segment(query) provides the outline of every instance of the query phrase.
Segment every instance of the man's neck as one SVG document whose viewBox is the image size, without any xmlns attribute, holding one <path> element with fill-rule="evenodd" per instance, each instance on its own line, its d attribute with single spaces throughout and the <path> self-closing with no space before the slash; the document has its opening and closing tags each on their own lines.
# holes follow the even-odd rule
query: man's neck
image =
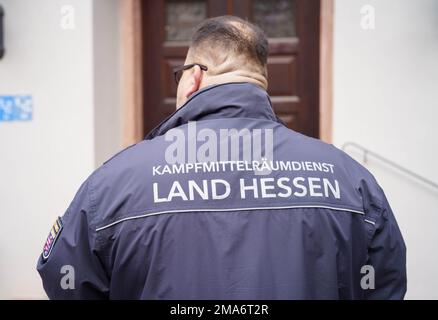
<svg viewBox="0 0 438 320">
<path fill-rule="evenodd" d="M 218 75 L 208 76 L 203 77 L 200 87 L 200 89 L 212 85 L 227 83 L 236 82 L 246 82 L 255 84 L 259 86 L 266 91 L 268 86 L 266 78 L 259 74 L 260 73 L 255 73 L 248 71 L 239 70 L 235 70 L 235 71 L 224 73 Z"/>
</svg>

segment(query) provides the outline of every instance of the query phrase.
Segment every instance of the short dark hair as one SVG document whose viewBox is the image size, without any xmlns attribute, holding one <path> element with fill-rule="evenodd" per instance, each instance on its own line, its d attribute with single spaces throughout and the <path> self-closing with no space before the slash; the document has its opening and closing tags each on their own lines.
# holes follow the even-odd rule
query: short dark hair
<svg viewBox="0 0 438 320">
<path fill-rule="evenodd" d="M 222 49 L 231 50 L 238 54 L 242 54 L 253 61 L 258 63 L 263 69 L 266 65 L 269 52 L 268 47 L 268 41 L 266 36 L 262 29 L 246 20 L 233 16 L 227 15 L 207 19 L 202 22 L 196 29 L 192 37 L 190 47 L 195 50 L 206 45 L 214 47 L 218 47 Z"/>
</svg>

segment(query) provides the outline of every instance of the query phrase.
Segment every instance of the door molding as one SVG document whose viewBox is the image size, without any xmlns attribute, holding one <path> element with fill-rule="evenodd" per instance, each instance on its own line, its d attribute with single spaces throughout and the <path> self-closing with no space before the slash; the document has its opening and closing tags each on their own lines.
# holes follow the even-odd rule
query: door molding
<svg viewBox="0 0 438 320">
<path fill-rule="evenodd" d="M 122 102 L 123 124 L 123 141 L 124 147 L 143 140 L 143 73 L 142 58 L 144 51 L 142 29 L 141 4 L 141 0 L 120 0 L 122 28 L 122 64 L 123 98 Z M 332 143 L 333 83 L 333 26 L 334 4 L 334 0 L 321 0 L 320 28 L 320 69 L 319 92 L 320 96 L 319 103 L 319 131 L 320 139 L 328 143 Z"/>
<path fill-rule="evenodd" d="M 320 33 L 320 86 L 319 91 L 320 95 L 319 116 L 320 139 L 328 143 L 332 143 L 333 109 L 333 36 L 334 0 L 321 0 Z"/>
<path fill-rule="evenodd" d="M 142 56 L 144 51 L 143 46 L 142 33 L 141 0 L 119 0 L 121 16 L 121 27 L 122 39 L 121 43 L 122 47 L 121 62 L 122 68 L 121 72 L 122 76 L 122 102 L 123 144 L 124 147 L 137 143 L 143 139 L 143 81 Z"/>
</svg>

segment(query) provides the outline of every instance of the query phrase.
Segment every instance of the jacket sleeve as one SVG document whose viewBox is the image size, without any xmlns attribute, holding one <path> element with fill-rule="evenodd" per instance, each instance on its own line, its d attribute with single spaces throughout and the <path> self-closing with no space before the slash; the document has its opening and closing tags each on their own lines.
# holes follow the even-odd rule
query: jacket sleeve
<svg viewBox="0 0 438 320">
<path fill-rule="evenodd" d="M 368 264 L 374 268 L 375 284 L 375 288 L 366 290 L 366 297 L 369 299 L 403 299 L 407 289 L 406 266 L 406 247 L 404 241 L 397 223 L 384 192 L 379 187 L 382 201 L 379 209 L 380 213 L 376 220 L 374 233 L 371 239 L 368 251 Z"/>
<path fill-rule="evenodd" d="M 37 269 L 41 277 L 45 291 L 50 299 L 108 299 L 109 285 L 108 277 L 97 255 L 96 242 L 96 235 L 95 228 L 92 227 L 92 216 L 94 207 L 90 202 L 90 194 L 92 194 L 89 178 L 80 188 L 72 202 L 63 217 L 58 220 L 62 226 L 51 246 L 50 238 L 39 258 L 37 265 Z M 52 228 L 51 234 L 57 233 Z M 50 251 L 45 250 L 50 247 Z"/>
</svg>

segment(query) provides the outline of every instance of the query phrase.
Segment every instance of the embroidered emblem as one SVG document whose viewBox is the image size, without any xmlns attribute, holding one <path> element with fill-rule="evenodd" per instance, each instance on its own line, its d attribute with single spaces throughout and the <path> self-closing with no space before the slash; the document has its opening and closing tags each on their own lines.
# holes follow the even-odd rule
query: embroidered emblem
<svg viewBox="0 0 438 320">
<path fill-rule="evenodd" d="M 50 231 L 44 246 L 42 256 L 43 260 L 47 260 L 52 250 L 57 238 L 63 227 L 62 221 L 60 217 L 58 217 Z"/>
</svg>

